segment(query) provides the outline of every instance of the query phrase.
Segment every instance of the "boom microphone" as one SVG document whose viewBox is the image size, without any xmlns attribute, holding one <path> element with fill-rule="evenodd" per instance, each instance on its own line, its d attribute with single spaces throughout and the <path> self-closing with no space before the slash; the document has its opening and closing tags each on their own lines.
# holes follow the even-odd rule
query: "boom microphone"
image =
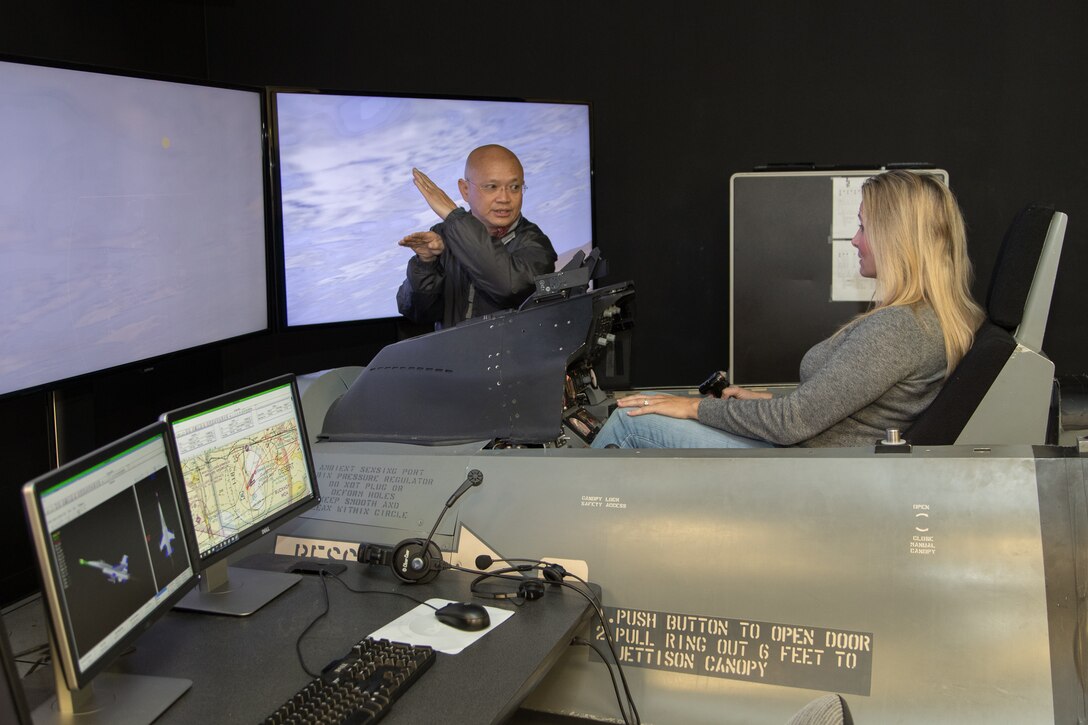
<svg viewBox="0 0 1088 725">
<path fill-rule="evenodd" d="M 472 469 L 468 472 L 466 480 L 461 485 L 447 501 L 445 507 L 448 509 L 471 487 L 480 485 L 483 480 L 482 472 L 477 469 Z"/>
<path fill-rule="evenodd" d="M 483 474 L 477 469 L 471 469 L 468 473 L 466 479 L 448 500 L 427 537 L 420 553 L 411 559 L 409 566 L 417 572 L 425 570 L 428 565 L 425 557 L 429 554 L 433 536 L 446 512 L 470 488 L 481 484 L 483 480 Z"/>
<path fill-rule="evenodd" d="M 517 571 L 529 571 L 536 568 L 539 563 L 535 560 L 523 559 L 516 559 L 508 560 L 500 557 L 494 558 L 486 554 L 480 554 L 475 559 L 476 569 L 482 571 L 488 569 L 497 561 L 501 561 L 511 565 L 511 568 Z M 516 564 L 515 562 L 532 562 L 528 563 Z"/>
</svg>

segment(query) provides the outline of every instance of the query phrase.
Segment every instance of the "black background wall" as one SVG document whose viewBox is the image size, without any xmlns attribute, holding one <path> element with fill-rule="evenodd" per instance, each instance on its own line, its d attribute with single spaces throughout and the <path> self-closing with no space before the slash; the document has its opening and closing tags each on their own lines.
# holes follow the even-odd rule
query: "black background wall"
<svg viewBox="0 0 1088 725">
<path fill-rule="evenodd" d="M 728 360 L 728 179 L 764 162 L 866 163 L 930 161 L 946 169 L 966 215 L 981 299 L 1005 225 L 1029 201 L 1051 201 L 1071 217 L 1045 347 L 1062 377 L 1088 371 L 1082 275 L 1087 268 L 1088 158 L 1084 94 L 1088 91 L 1088 5 L 1076 0 L 1043 3 L 985 2 L 658 3 L 643 11 L 628 3 L 555 1 L 516 4 L 266 0 L 136 1 L 41 0 L 6 7 L 0 29 L 0 53 L 237 83 L 416 93 L 587 100 L 593 104 L 596 240 L 611 264 L 610 281 L 634 279 L 639 294 L 632 381 L 639 386 L 693 384 Z M 163 410 L 283 371 L 302 373 L 347 364 L 365 364 L 378 349 L 407 331 L 393 321 L 261 335 L 172 358 L 150 367 L 98 376 L 60 388 L 64 454 L 77 454 L 149 422 Z M 5 510 L 14 507 L 17 486 L 49 466 L 47 395 L 36 393 L 0 402 L 0 486 Z M 9 525 L 12 546 L 19 547 L 23 532 Z"/>
</svg>

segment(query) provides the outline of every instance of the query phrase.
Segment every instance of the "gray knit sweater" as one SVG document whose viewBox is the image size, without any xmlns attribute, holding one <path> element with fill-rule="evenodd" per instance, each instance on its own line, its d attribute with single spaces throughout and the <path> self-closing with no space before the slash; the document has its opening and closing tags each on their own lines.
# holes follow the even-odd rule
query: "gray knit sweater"
<svg viewBox="0 0 1088 725">
<path fill-rule="evenodd" d="M 927 304 L 916 307 L 897 306 L 882 308 L 811 348 L 805 355 L 800 366 L 800 385 L 788 394 L 765 400 L 747 400 L 704 398 L 698 406 L 698 420 L 704 424 L 747 437 L 760 439 L 779 445 L 798 445 L 808 447 L 848 447 L 870 445 L 883 438 L 888 427 L 906 430 L 930 404 L 943 384 L 946 362 L 942 332 L 936 316 Z"/>
</svg>

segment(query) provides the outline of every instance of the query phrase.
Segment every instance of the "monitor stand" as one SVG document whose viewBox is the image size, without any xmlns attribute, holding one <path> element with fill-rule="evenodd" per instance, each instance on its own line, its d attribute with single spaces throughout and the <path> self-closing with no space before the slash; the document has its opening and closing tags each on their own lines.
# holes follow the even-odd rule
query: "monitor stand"
<svg viewBox="0 0 1088 725">
<path fill-rule="evenodd" d="M 178 609 L 235 616 L 248 616 L 301 580 L 301 576 L 297 574 L 232 567 L 228 568 L 227 561 L 223 560 L 201 571 L 199 586 L 188 593 L 174 606 Z"/>
<path fill-rule="evenodd" d="M 57 695 L 38 706 L 31 714 L 33 725 L 148 725 L 154 721 L 191 687 L 192 681 L 187 679 L 124 674 L 108 672 L 100 673 L 85 687 L 75 690 L 69 689 L 53 641 L 50 635 L 55 683 Z"/>
</svg>

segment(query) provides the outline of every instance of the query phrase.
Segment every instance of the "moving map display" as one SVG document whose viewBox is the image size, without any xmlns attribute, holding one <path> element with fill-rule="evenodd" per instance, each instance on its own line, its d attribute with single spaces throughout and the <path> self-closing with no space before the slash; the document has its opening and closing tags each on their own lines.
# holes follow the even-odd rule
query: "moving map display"
<svg viewBox="0 0 1088 725">
<path fill-rule="evenodd" d="M 242 391 L 236 396 L 216 399 L 168 418 L 172 425 L 200 557 L 206 559 L 238 541 L 249 532 L 259 530 L 298 504 L 312 500 L 315 494 L 302 427 L 291 385 L 289 381 L 258 392 Z"/>
</svg>

